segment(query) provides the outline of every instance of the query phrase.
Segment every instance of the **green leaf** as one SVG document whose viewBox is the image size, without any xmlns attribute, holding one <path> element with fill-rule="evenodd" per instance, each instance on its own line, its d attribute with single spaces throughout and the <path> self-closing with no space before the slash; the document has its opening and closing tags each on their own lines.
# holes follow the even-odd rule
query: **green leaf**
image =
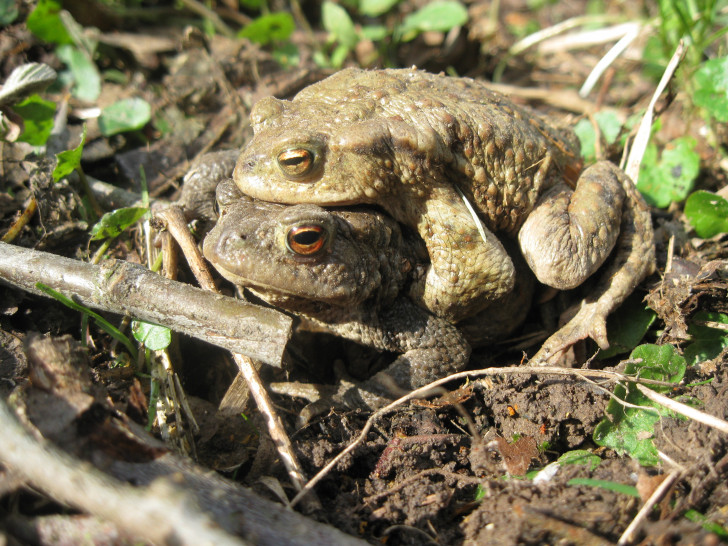
<svg viewBox="0 0 728 546">
<path fill-rule="evenodd" d="M 386 27 L 382 25 L 369 25 L 361 27 L 361 35 L 365 38 L 374 42 L 380 41 L 384 39 L 388 35 L 388 31 Z"/>
<path fill-rule="evenodd" d="M 656 313 L 643 303 L 641 295 L 633 294 L 613 313 L 609 315 L 607 323 L 608 340 L 610 345 L 609 349 L 599 351 L 597 358 L 602 359 L 610 358 L 619 354 L 629 352 L 637 346 L 656 319 Z"/>
<path fill-rule="evenodd" d="M 427 4 L 415 12 L 405 18 L 404 22 L 398 30 L 402 37 L 402 41 L 408 41 L 415 38 L 420 32 L 433 31 L 446 32 L 454 27 L 464 25 L 468 19 L 467 9 L 460 2 L 450 1 L 436 1 Z"/>
<path fill-rule="evenodd" d="M 332 67 L 339 68 L 342 66 L 346 59 L 350 51 L 350 47 L 344 44 L 339 44 L 334 50 L 331 55 L 330 59 L 330 63 Z"/>
<path fill-rule="evenodd" d="M 486 496 L 487 492 L 486 488 L 483 487 L 482 484 L 478 484 L 476 488 L 476 489 L 473 501 L 477 502 L 481 501 Z"/>
<path fill-rule="evenodd" d="M 600 111 L 595 114 L 595 118 L 605 140 L 609 145 L 615 142 L 620 133 L 622 128 L 622 124 L 615 110 L 606 109 Z"/>
<path fill-rule="evenodd" d="M 704 361 L 716 358 L 728 344 L 728 330 L 723 330 L 718 328 L 714 328 L 695 322 L 713 322 L 721 324 L 728 325 L 728 315 L 720 313 L 700 311 L 691 318 L 691 322 L 688 327 L 688 332 L 692 337 L 692 343 L 685 348 L 684 352 L 684 356 L 689 365 L 694 365 Z"/>
<path fill-rule="evenodd" d="M 710 192 L 700 190 L 691 194 L 688 198 L 685 205 L 684 213 L 700 238 L 710 238 L 720 233 L 724 233 L 728 232 L 728 202 L 722 197 Z"/>
<path fill-rule="evenodd" d="M 577 485 L 581 485 L 601 488 L 623 494 L 639 498 L 639 494 L 635 486 L 633 486 L 610 481 L 588 478 L 573 478 L 566 484 L 572 486 Z"/>
<path fill-rule="evenodd" d="M 86 307 L 76 302 L 59 292 L 42 283 L 36 283 L 35 287 L 39 290 L 45 293 L 72 309 L 85 314 L 93 318 L 98 327 L 103 330 L 125 346 L 131 355 L 135 355 L 136 349 L 128 337 L 111 324 L 105 319 L 97 313 Z"/>
<path fill-rule="evenodd" d="M 335 39 L 340 44 L 350 49 L 354 47 L 358 41 L 358 38 L 355 27 L 350 17 L 344 8 L 329 1 L 325 1 L 322 6 L 322 22 L 323 26 Z"/>
<path fill-rule="evenodd" d="M 14 106 L 13 109 L 23 120 L 24 124 L 24 130 L 18 140 L 29 143 L 34 146 L 41 146 L 45 144 L 49 137 L 54 125 L 54 118 L 56 107 L 54 103 L 43 99 L 37 95 L 32 95 L 20 103 Z"/>
<path fill-rule="evenodd" d="M 86 139 L 87 129 L 85 123 L 84 125 L 80 143 L 76 148 L 58 153 L 56 154 L 57 164 L 53 171 L 52 175 L 55 183 L 68 175 L 76 169 L 80 167 L 81 158 L 83 149 Z"/>
<path fill-rule="evenodd" d="M 359 5 L 359 11 L 363 14 L 370 17 L 376 17 L 385 13 L 401 1 L 399 0 L 360 0 Z"/>
<path fill-rule="evenodd" d="M 694 138 L 687 136 L 674 139 L 663 151 L 658 161 L 656 148 L 652 144 L 648 145 L 641 167 L 637 187 L 648 203 L 654 206 L 663 208 L 668 206 L 672 203 L 684 200 L 691 191 L 698 173 L 700 164 L 700 157 L 695 148 L 697 144 Z"/>
<path fill-rule="evenodd" d="M 704 108 L 719 122 L 728 122 L 728 56 L 708 60 L 703 63 L 698 70 L 694 73 L 693 80 L 696 89 L 692 97 L 694 104 Z"/>
<path fill-rule="evenodd" d="M 126 229 L 135 223 L 147 213 L 148 209 L 141 207 L 129 207 L 127 208 L 122 208 L 106 213 L 93 227 L 90 232 L 93 240 L 99 240 L 118 236 Z"/>
<path fill-rule="evenodd" d="M 661 417 L 674 414 L 662 406 L 651 401 L 635 387 L 634 383 L 629 383 L 625 386 L 617 385 L 614 390 L 615 397 L 631 404 L 646 407 L 644 408 L 626 407 L 612 398 L 606 409 L 607 416 L 596 426 L 593 436 L 596 444 L 614 449 L 619 454 L 627 453 L 645 467 L 659 464 L 658 452 L 652 441 L 655 425 Z M 641 359 L 643 362 L 631 362 L 626 365 L 624 373 L 646 379 L 652 379 L 672 383 L 681 381 L 686 369 L 685 359 L 677 353 L 672 345 L 659 346 L 646 344 L 636 348 L 630 355 L 631 360 Z M 672 387 L 652 385 L 649 387 L 657 392 L 669 392 Z"/>
<path fill-rule="evenodd" d="M 294 20 L 291 14 L 287 12 L 278 12 L 267 14 L 255 19 L 238 33 L 238 37 L 247 39 L 251 41 L 262 45 L 266 45 L 272 42 L 281 42 L 289 39 L 295 28 Z"/>
<path fill-rule="evenodd" d="M 5 25 L 9 25 L 17 18 L 18 14 L 16 0 L 0 0 L 0 26 Z"/>
<path fill-rule="evenodd" d="M 71 44 L 73 41 L 60 17 L 61 3 L 56 0 L 39 0 L 35 8 L 28 16 L 26 23 L 29 30 L 36 36 L 45 42 L 59 44 Z"/>
<path fill-rule="evenodd" d="M 668 344 L 664 345 L 645 344 L 636 348 L 630 355 L 630 360 L 642 359 L 641 363 L 631 362 L 625 366 L 624 373 L 628 375 L 634 375 L 643 379 L 649 379 L 677 384 L 682 380 L 686 369 L 685 360 L 676 350 L 674 346 Z M 661 393 L 667 393 L 672 391 L 672 387 L 668 386 L 650 385 L 651 389 Z M 645 397 L 646 405 L 651 403 Z"/>
<path fill-rule="evenodd" d="M 101 91 L 101 77 L 95 64 L 81 51 L 75 47 L 68 45 L 61 45 L 56 50 L 56 54 L 69 68 L 75 84 L 72 92 L 75 97 L 81 100 L 89 102 L 93 102 L 97 100 Z"/>
<path fill-rule="evenodd" d="M 572 450 L 561 455 L 557 461 L 561 465 L 563 466 L 576 464 L 589 465 L 591 472 L 600 465 L 601 461 L 600 457 L 586 450 Z"/>
<path fill-rule="evenodd" d="M 98 123 L 102 134 L 107 137 L 118 133 L 136 130 L 143 128 L 151 119 L 151 107 L 148 102 L 140 98 L 130 98 L 118 101 L 103 109 L 98 119 Z"/>
<path fill-rule="evenodd" d="M 143 344 L 149 349 L 154 351 L 166 349 L 171 342 L 171 330 L 166 327 L 136 320 L 132 322 L 132 332 L 136 340 Z"/>
<path fill-rule="evenodd" d="M 573 126 L 573 130 L 580 142 L 581 154 L 584 159 L 588 162 L 593 162 L 596 158 L 596 134 L 592 122 L 588 119 L 585 118 L 580 120 Z"/>
<path fill-rule="evenodd" d="M 710 521 L 706 516 L 695 510 L 691 509 L 686 511 L 684 515 L 686 519 L 699 524 L 707 531 L 713 533 L 719 537 L 723 542 L 728 541 L 728 527 L 725 527 L 716 522 Z"/>
</svg>

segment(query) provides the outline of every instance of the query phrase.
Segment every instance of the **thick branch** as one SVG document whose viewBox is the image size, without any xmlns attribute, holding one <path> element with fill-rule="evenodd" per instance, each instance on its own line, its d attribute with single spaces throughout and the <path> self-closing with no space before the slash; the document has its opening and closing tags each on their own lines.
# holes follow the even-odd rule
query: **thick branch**
<svg viewBox="0 0 728 546">
<path fill-rule="evenodd" d="M 34 287 L 37 282 L 43 283 L 89 307 L 120 314 L 128 314 L 137 319 L 167 326 L 175 330 L 272 365 L 279 366 L 285 346 L 290 336 L 292 319 L 274 310 L 256 306 L 240 300 L 210 293 L 188 285 L 163 278 L 140 266 L 119 260 L 110 260 L 97 266 L 47 253 L 0 243 L 0 280 L 14 286 L 36 294 L 43 294 Z"/>
</svg>

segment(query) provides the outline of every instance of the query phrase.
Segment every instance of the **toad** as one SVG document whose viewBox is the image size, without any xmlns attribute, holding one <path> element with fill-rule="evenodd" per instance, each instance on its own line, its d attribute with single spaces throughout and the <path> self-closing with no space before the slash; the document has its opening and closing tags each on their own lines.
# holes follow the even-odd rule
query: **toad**
<svg viewBox="0 0 728 546">
<path fill-rule="evenodd" d="M 413 303 L 405 290 L 417 270 L 428 265 L 426 249 L 417 234 L 409 234 L 390 218 L 378 211 L 356 208 L 349 210 L 326 210 L 314 205 L 287 206 L 257 201 L 244 197 L 230 179 L 217 186 L 217 200 L 220 214 L 217 224 L 204 240 L 204 255 L 224 277 L 236 285 L 244 287 L 268 303 L 302 317 L 301 328 L 327 331 L 365 345 L 401 354 L 386 369 L 356 387 L 347 399 L 361 401 L 350 405 L 379 406 L 382 400 L 462 369 L 468 361 L 472 345 L 479 345 L 507 334 L 522 322 L 528 312 L 534 281 L 528 267 L 522 266 L 516 281 L 518 289 L 509 293 L 493 307 L 465 321 L 459 327 Z"/>
<path fill-rule="evenodd" d="M 517 238 L 523 256 L 540 282 L 560 290 L 576 288 L 612 256 L 593 297 L 585 303 L 567 326 L 549 339 L 537 356 L 538 361 L 548 361 L 579 340 L 591 336 L 601 348 L 607 348 L 606 318 L 654 268 L 653 232 L 648 208 L 625 173 L 608 161 L 600 161 L 582 171 L 578 142 L 571 131 L 554 127 L 542 118 L 474 80 L 436 75 L 413 69 L 362 70 L 348 68 L 300 91 L 291 102 L 269 97 L 257 102 L 250 115 L 255 136 L 239 156 L 232 178 L 243 193 L 262 200 L 291 204 L 316 204 L 321 206 L 378 205 L 396 220 L 416 230 L 426 244 L 430 265 L 409 287 L 411 299 L 451 323 L 471 316 L 512 292 L 516 275 L 513 261 L 501 242 L 502 237 Z M 473 218 L 471 203 L 482 223 Z"/>
</svg>

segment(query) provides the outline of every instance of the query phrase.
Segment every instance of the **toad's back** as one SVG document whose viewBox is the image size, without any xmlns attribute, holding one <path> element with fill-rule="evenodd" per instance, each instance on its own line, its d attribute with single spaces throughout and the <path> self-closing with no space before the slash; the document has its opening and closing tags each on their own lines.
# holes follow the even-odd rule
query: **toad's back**
<svg viewBox="0 0 728 546">
<path fill-rule="evenodd" d="M 383 135 L 376 126 L 389 127 L 394 123 L 400 132 L 404 123 L 410 129 L 385 141 L 394 148 L 394 171 L 402 183 L 416 185 L 441 183 L 443 178 L 456 183 L 482 213 L 488 228 L 515 232 L 532 208 L 538 195 L 557 178 L 576 178 L 581 167 L 576 140 L 570 131 L 556 129 L 528 110 L 515 105 L 505 97 L 488 89 L 483 83 L 465 78 L 455 78 L 407 69 L 373 71 L 347 69 L 302 90 L 279 117 L 268 120 L 272 129 L 273 125 L 290 130 L 303 123 L 308 129 L 319 129 L 333 136 L 344 132 L 349 136 L 352 125 L 361 124 L 363 131 L 356 131 L 356 143 L 365 148 L 375 147 Z M 540 169 L 547 156 L 550 169 Z"/>
</svg>

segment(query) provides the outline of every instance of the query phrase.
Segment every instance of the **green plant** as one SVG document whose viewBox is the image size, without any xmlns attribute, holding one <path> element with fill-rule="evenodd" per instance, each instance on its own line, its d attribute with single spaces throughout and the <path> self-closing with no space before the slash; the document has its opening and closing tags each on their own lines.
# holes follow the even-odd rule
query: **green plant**
<svg viewBox="0 0 728 546">
<path fill-rule="evenodd" d="M 0 127 L 3 138 L 9 141 L 21 140 L 36 146 L 44 145 L 52 131 L 55 112 L 55 103 L 43 99 L 37 94 L 55 81 L 57 73 L 47 65 L 39 63 L 26 63 L 15 68 L 5 82 L 0 90 Z"/>
<path fill-rule="evenodd" d="M 99 314 L 67 297 L 59 292 L 42 283 L 36 283 L 36 288 L 57 300 L 73 310 L 83 313 L 84 315 L 93 319 L 99 328 L 100 328 L 122 344 L 129 352 L 132 356 L 136 354 L 136 349 L 128 337 L 111 324 Z"/>
<path fill-rule="evenodd" d="M 689 365 L 694 365 L 717 357 L 728 345 L 728 314 L 700 311 L 690 318 L 688 332 L 691 336 L 691 343 L 684 349 L 684 357 Z"/>
<path fill-rule="evenodd" d="M 294 66 L 298 64 L 299 55 L 296 46 L 288 41 L 295 28 L 295 23 L 292 15 L 287 12 L 264 13 L 256 18 L 238 32 L 237 37 L 248 39 L 263 46 L 271 46 L 273 56 L 281 66 Z M 263 2 L 255 6 L 247 5 L 251 8 L 268 10 Z"/>
<path fill-rule="evenodd" d="M 645 466 L 656 465 L 659 461 L 657 450 L 652 441 L 655 424 L 664 416 L 675 415 L 665 408 L 653 402 L 637 389 L 633 382 L 626 385 L 617 385 L 614 390 L 614 397 L 609 402 L 605 418 L 596 426 L 593 437 L 598 445 L 611 448 L 621 454 L 626 453 Z M 651 379 L 676 384 L 681 381 L 686 369 L 685 359 L 670 345 L 640 345 L 632 353 L 623 373 L 645 379 Z M 657 392 L 668 392 L 673 388 L 669 386 L 652 385 L 651 388 Z"/>
<path fill-rule="evenodd" d="M 464 24 L 468 18 L 467 9 L 458 1 L 437 1 L 428 3 L 410 15 L 390 29 L 378 24 L 356 25 L 346 9 L 330 1 L 325 1 L 322 5 L 322 24 L 329 34 L 329 41 L 327 51 L 319 50 L 315 57 L 316 62 L 322 66 L 339 68 L 343 64 L 349 54 L 361 40 L 367 39 L 373 42 L 383 42 L 388 39 L 396 43 L 411 41 L 423 32 L 430 31 L 446 32 L 455 27 Z M 374 0 L 370 1 L 361 1 L 353 6 L 357 13 L 368 18 L 376 18 L 395 6 L 399 0 Z"/>
<path fill-rule="evenodd" d="M 673 202 L 683 201 L 692 190 L 700 168 L 700 157 L 696 149 L 697 143 L 693 137 L 683 136 L 677 138 L 671 142 L 659 153 L 656 145 L 652 143 L 648 144 L 642 162 L 637 187 L 649 204 L 662 208 L 669 206 Z"/>
<path fill-rule="evenodd" d="M 689 222 L 695 230 L 698 236 L 702 238 L 709 238 L 721 233 L 728 233 L 728 202 L 720 196 L 713 193 L 701 190 L 695 192 L 688 197 L 685 205 L 684 212 Z"/>
</svg>

